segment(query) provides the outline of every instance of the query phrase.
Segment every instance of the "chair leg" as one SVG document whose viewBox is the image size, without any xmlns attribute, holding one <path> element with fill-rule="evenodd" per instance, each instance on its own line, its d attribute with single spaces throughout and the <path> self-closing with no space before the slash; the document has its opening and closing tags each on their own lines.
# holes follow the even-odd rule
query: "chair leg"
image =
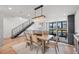
<svg viewBox="0 0 79 59">
<path fill-rule="evenodd" d="M 33 50 L 33 47 L 30 43 L 30 50 Z"/>
<path fill-rule="evenodd" d="M 36 53 L 38 54 L 39 48 L 38 46 L 37 49 Z"/>
<path fill-rule="evenodd" d="M 57 45 L 57 49 L 59 53 L 59 47 Z"/>
<path fill-rule="evenodd" d="M 57 55 L 57 50 L 55 46 L 55 51 Z"/>
<path fill-rule="evenodd" d="M 27 47 L 27 41 L 26 43 L 26 49 Z"/>
</svg>

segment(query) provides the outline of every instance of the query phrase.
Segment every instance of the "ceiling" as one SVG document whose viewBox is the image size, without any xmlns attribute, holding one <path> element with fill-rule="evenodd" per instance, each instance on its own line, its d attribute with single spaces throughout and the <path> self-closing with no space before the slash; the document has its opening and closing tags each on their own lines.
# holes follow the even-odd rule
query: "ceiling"
<svg viewBox="0 0 79 59">
<path fill-rule="evenodd" d="M 0 5 L 0 16 L 7 17 L 19 17 L 30 18 L 34 17 L 34 8 L 38 6 L 39 5 Z M 71 14 L 75 14 L 77 9 L 79 8 L 79 5 L 44 5 L 43 9 L 43 13 L 46 17 L 47 20 L 56 19 L 64 19 L 68 16 L 67 15 Z M 40 11 L 41 10 L 37 10 L 37 15 L 41 13 L 39 13 Z"/>
<path fill-rule="evenodd" d="M 36 5 L 2 5 L 4 6 L 0 6 L 0 15 L 4 16 L 5 17 L 28 17 L 30 15 L 31 16 L 33 12 L 34 7 L 36 7 Z M 9 8 L 12 8 L 10 11 Z"/>
</svg>

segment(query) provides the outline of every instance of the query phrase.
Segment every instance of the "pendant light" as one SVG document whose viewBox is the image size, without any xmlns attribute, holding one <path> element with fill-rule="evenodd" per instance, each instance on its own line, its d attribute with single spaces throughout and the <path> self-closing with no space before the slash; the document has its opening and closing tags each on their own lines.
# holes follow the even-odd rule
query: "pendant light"
<svg viewBox="0 0 79 59">
<path fill-rule="evenodd" d="M 31 18 L 36 22 L 39 22 L 40 23 L 44 21 L 45 19 L 45 15 L 43 15 L 43 5 L 41 5 L 39 6 L 34 9 L 35 13 L 35 17 Z M 37 16 L 37 11 L 39 8 L 41 12 L 39 16 Z"/>
</svg>

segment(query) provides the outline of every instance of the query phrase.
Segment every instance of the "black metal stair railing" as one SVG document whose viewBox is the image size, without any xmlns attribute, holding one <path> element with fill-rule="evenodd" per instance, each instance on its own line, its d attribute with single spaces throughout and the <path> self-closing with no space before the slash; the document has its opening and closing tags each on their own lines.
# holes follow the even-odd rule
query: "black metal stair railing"
<svg viewBox="0 0 79 59">
<path fill-rule="evenodd" d="M 18 36 L 27 29 L 33 24 L 34 24 L 34 22 L 30 20 L 27 21 L 16 27 L 12 29 L 11 35 L 12 34 L 11 38 L 16 38 Z"/>
</svg>

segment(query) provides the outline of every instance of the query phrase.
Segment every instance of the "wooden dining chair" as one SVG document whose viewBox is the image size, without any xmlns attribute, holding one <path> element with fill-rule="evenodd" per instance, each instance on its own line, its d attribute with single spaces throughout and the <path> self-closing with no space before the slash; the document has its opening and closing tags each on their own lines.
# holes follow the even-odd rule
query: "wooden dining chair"
<svg viewBox="0 0 79 59">
<path fill-rule="evenodd" d="M 36 50 L 36 53 L 38 53 L 38 52 L 41 47 L 41 42 L 37 39 L 37 35 L 32 34 L 31 37 L 32 41 L 32 45 L 35 46 Z"/>
<path fill-rule="evenodd" d="M 32 49 L 31 44 L 32 46 L 31 40 L 30 33 L 28 33 L 24 32 L 24 34 L 26 38 L 26 47 L 30 46 L 31 51 Z"/>
<path fill-rule="evenodd" d="M 53 38 L 57 41 L 51 41 L 48 43 L 46 45 L 47 48 L 55 48 L 55 50 L 56 54 L 58 50 L 59 53 L 58 42 L 59 39 L 57 35 L 56 37 Z"/>
<path fill-rule="evenodd" d="M 26 34 L 26 42 L 28 46 L 31 42 L 30 34 Z"/>
</svg>

